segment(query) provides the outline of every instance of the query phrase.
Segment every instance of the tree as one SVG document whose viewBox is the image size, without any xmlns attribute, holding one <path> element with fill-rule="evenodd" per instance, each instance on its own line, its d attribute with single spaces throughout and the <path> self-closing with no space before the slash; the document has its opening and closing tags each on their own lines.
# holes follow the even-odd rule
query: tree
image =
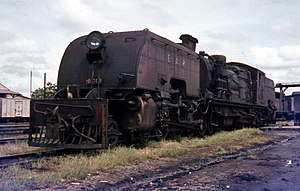
<svg viewBox="0 0 300 191">
<path fill-rule="evenodd" d="M 44 91 L 44 86 L 43 88 L 39 88 L 33 91 L 30 98 L 35 99 L 52 98 L 54 94 L 55 94 L 57 89 L 57 85 L 55 84 L 50 83 L 52 82 L 48 82 L 47 81 L 46 86 Z"/>
</svg>

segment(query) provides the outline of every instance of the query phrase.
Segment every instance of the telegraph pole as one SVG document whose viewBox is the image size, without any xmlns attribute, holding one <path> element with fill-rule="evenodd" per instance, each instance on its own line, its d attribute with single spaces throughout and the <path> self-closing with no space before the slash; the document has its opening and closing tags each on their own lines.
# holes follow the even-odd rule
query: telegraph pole
<svg viewBox="0 0 300 191">
<path fill-rule="evenodd" d="M 44 98 L 46 98 L 46 73 L 44 73 Z"/>
<path fill-rule="evenodd" d="M 30 74 L 30 91 L 29 89 L 30 93 L 29 91 L 29 96 L 31 99 L 32 89 L 32 75 L 33 71 L 31 69 Z"/>
</svg>

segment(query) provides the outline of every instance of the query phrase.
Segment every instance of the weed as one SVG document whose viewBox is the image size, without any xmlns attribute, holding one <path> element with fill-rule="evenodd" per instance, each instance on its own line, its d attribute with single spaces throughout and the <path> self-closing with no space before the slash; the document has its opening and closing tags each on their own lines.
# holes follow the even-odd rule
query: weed
<svg viewBox="0 0 300 191">
<path fill-rule="evenodd" d="M 158 142 L 149 142 L 146 148 L 139 149 L 121 146 L 103 151 L 86 154 L 81 154 L 74 156 L 55 157 L 49 160 L 41 160 L 32 165 L 30 170 L 15 166 L 5 169 L 0 173 L 1 177 L 0 182 L 0 190 L 13 190 L 34 189 L 42 188 L 41 185 L 54 184 L 60 184 L 61 182 L 70 181 L 76 179 L 82 179 L 95 172 L 111 170 L 127 165 L 140 163 L 146 160 L 151 160 L 166 157 L 175 157 L 183 155 L 196 148 L 206 151 L 200 154 L 200 157 L 218 155 L 239 150 L 245 147 L 266 142 L 271 139 L 261 136 L 261 131 L 257 129 L 243 129 L 229 132 L 220 132 L 214 135 L 203 138 L 195 138 L 193 139 L 183 138 L 180 142 L 167 140 Z M 27 150 L 23 143 L 14 147 L 15 152 L 19 146 L 22 150 Z"/>
<path fill-rule="evenodd" d="M 26 153 L 39 150 L 43 150 L 41 148 L 35 147 L 31 147 L 27 145 L 27 142 L 23 141 L 17 141 L 19 142 L 9 144 L 1 145 L 0 146 L 0 156 L 12 155 L 15 154 Z"/>
<path fill-rule="evenodd" d="M 227 150 L 220 146 L 218 146 L 214 151 L 216 155 L 220 155 L 228 153 L 228 150 Z"/>
</svg>

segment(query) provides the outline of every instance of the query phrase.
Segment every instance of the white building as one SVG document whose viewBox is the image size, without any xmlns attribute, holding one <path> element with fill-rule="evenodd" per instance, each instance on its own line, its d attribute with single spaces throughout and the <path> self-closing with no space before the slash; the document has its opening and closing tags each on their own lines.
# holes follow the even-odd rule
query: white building
<svg viewBox="0 0 300 191">
<path fill-rule="evenodd" d="M 30 98 L 24 96 L 17 92 L 12 91 L 10 90 L 2 84 L 0 82 L 0 122 L 19 121 L 28 121 L 30 116 Z"/>
</svg>

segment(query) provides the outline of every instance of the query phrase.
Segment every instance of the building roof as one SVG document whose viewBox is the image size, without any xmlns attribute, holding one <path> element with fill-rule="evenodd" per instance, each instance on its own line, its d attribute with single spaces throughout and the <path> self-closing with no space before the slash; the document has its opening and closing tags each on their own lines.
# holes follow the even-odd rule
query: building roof
<svg viewBox="0 0 300 191">
<path fill-rule="evenodd" d="M 0 94 L 7 94 L 18 95 L 22 95 L 20 93 L 13 91 L 12 91 L 6 87 L 1 83 L 0 84 Z"/>
</svg>

